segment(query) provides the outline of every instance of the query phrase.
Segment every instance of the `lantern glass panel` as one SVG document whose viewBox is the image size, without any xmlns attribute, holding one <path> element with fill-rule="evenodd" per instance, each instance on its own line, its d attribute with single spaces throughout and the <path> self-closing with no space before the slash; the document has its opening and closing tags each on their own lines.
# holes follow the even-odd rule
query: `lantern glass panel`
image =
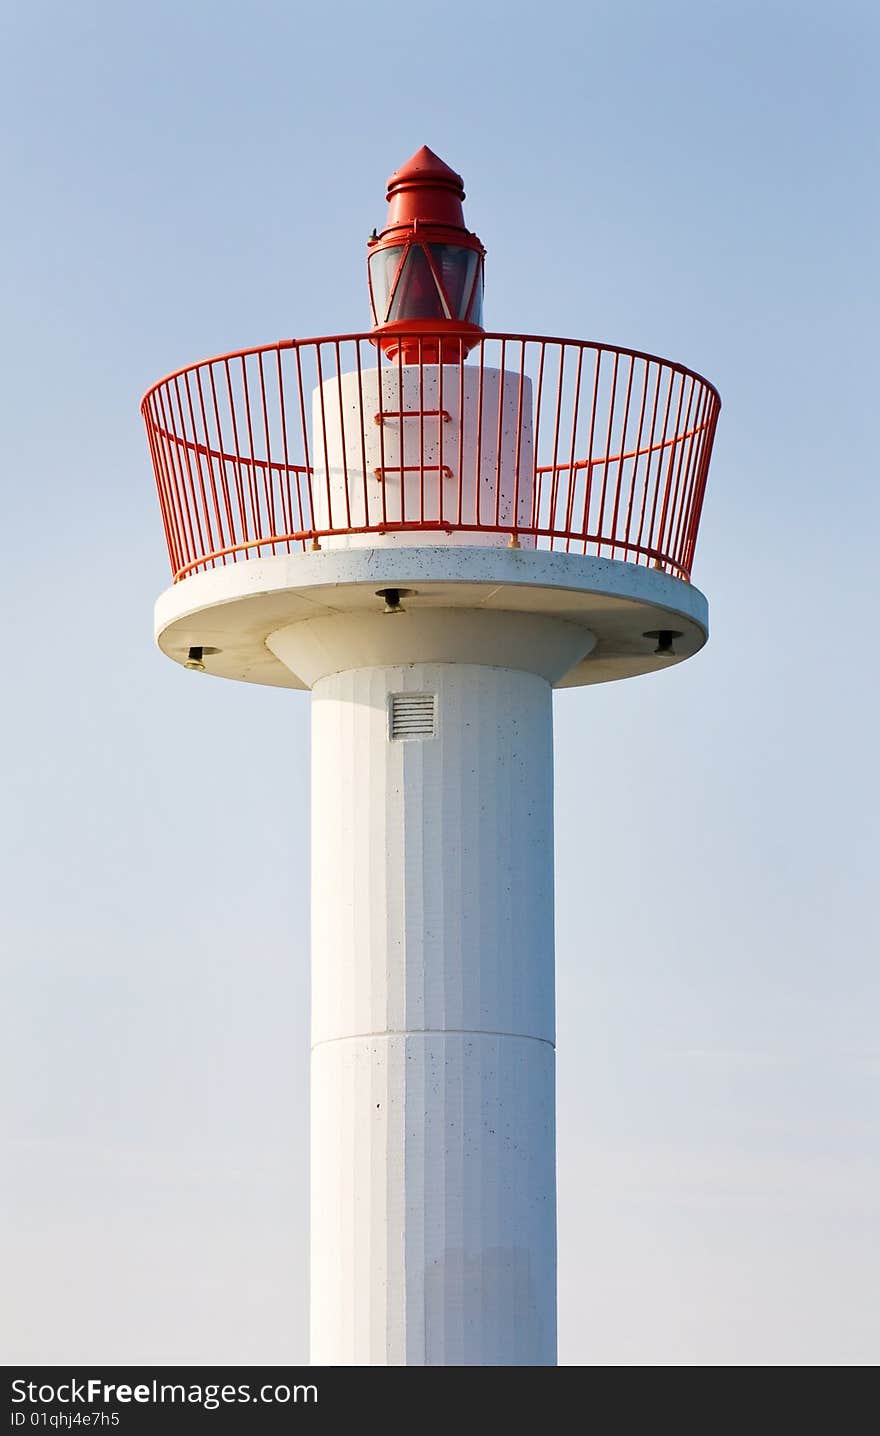
<svg viewBox="0 0 880 1436">
<path fill-rule="evenodd" d="M 386 319 L 391 291 L 404 246 L 393 246 L 375 251 L 369 258 L 369 267 L 375 323 L 383 323 Z"/>
<path fill-rule="evenodd" d="M 392 321 L 400 319 L 442 319 L 446 317 L 446 311 L 423 246 L 419 244 L 412 244 L 409 249 L 392 302 L 389 317 Z"/>
<path fill-rule="evenodd" d="M 447 244 L 430 244 L 430 251 L 436 269 L 440 276 L 448 303 L 451 317 L 479 324 L 481 319 L 482 300 L 480 283 L 475 298 L 473 315 L 468 314 L 469 303 L 474 285 L 474 276 L 481 257 L 475 250 Z"/>
</svg>

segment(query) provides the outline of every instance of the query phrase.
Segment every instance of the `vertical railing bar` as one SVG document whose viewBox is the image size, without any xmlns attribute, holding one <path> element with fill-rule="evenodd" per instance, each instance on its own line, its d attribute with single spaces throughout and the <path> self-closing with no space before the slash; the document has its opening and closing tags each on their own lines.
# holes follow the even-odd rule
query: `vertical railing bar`
<svg viewBox="0 0 880 1436">
<path fill-rule="evenodd" d="M 481 457 L 482 451 L 483 404 L 484 396 L 485 352 L 485 339 L 481 338 L 479 347 L 480 351 L 479 376 L 478 381 L 477 424 L 477 435 L 475 453 L 475 517 L 474 521 L 477 527 L 481 528 L 482 472 Z"/>
<path fill-rule="evenodd" d="M 249 482 L 248 486 L 255 525 L 254 538 L 262 541 L 264 536 L 258 479 L 256 469 L 256 458 L 253 437 L 249 384 L 246 362 L 248 357 L 242 353 L 240 357 L 241 367 L 241 380 L 244 400 L 246 424 L 251 462 L 248 464 Z M 262 555 L 263 545 L 260 541 L 256 547 L 256 555 Z"/>
<path fill-rule="evenodd" d="M 496 531 L 500 526 L 500 504 L 502 477 L 501 455 L 502 455 L 504 394 L 505 384 L 506 340 L 502 338 L 501 342 L 498 399 L 498 420 L 496 442 L 496 465 L 495 488 L 494 523 Z"/>
<path fill-rule="evenodd" d="M 687 456 L 683 466 L 678 516 L 675 531 L 673 552 L 677 562 L 682 558 L 683 546 L 686 541 L 693 493 L 694 463 L 702 433 L 708 390 L 701 383 L 693 424 L 687 423 L 688 437 L 686 441 Z"/>
<path fill-rule="evenodd" d="M 597 551 L 601 557 L 602 546 L 607 546 L 607 540 L 603 537 L 605 504 L 611 448 L 619 359 L 619 352 L 614 350 L 614 357 L 611 382 L 605 450 L 602 462 L 603 472 L 597 530 Z"/>
<path fill-rule="evenodd" d="M 705 494 L 709 467 L 720 408 L 720 404 L 713 392 L 710 399 L 710 412 L 705 433 L 696 485 L 696 491 L 691 522 L 691 530 L 688 543 L 687 562 L 687 574 L 690 579 L 698 531 Z"/>
<path fill-rule="evenodd" d="M 675 451 L 679 440 L 681 416 L 685 383 L 684 373 L 677 374 L 679 381 L 679 390 L 677 410 L 666 473 L 660 517 L 659 531 L 652 545 L 659 556 L 655 561 L 655 567 L 665 568 L 665 555 L 663 546 L 666 516 L 668 508 L 672 472 L 675 461 Z"/>
<path fill-rule="evenodd" d="M 257 356 L 264 429 L 264 439 L 266 448 L 264 478 L 264 487 L 268 521 L 273 542 L 271 546 L 273 557 L 276 553 L 276 542 L 277 530 L 272 462 L 271 436 L 270 437 L 263 357 L 264 351 L 260 350 Z"/>
<path fill-rule="evenodd" d="M 419 394 L 418 398 L 419 418 L 419 486 L 420 522 L 424 523 L 426 518 L 425 507 L 425 480 L 424 447 L 424 361 L 423 335 L 418 335 Z M 401 428 L 405 421 L 401 416 Z"/>
<path fill-rule="evenodd" d="M 218 541 L 215 546 L 210 521 L 206 516 L 210 544 L 213 549 L 221 549 L 225 546 L 222 528 L 222 523 L 216 487 L 213 459 L 206 429 L 203 436 L 205 456 L 212 502 L 217 527 Z M 192 370 L 187 370 L 183 373 L 192 432 L 197 441 L 198 432 L 190 380 Z M 207 516 L 208 506 L 198 445 L 197 443 L 196 453 L 200 485 Z M 224 558 L 221 562 L 226 563 Z"/>
<path fill-rule="evenodd" d="M 364 525 L 369 528 L 371 521 L 367 475 L 366 438 L 366 426 L 367 418 L 364 405 L 363 380 L 361 350 L 361 338 L 356 338 L 355 343 L 355 351 L 358 392 L 358 404 L 364 512 Z"/>
<path fill-rule="evenodd" d="M 171 499 L 166 466 L 159 442 L 159 430 L 158 415 L 155 405 L 153 391 L 145 402 L 142 410 L 152 457 L 157 489 L 173 578 L 182 566 L 180 559 L 179 537 L 176 532 L 176 520 Z"/>
<path fill-rule="evenodd" d="M 585 555 L 587 551 L 588 535 L 590 531 L 590 507 L 592 499 L 592 488 L 594 461 L 593 457 L 600 374 L 603 350 L 597 346 L 593 351 L 595 356 L 594 379 L 591 401 L 590 422 L 586 471 L 582 530 Z M 599 549 L 597 544 L 597 554 Z"/>
<path fill-rule="evenodd" d="M 379 471 L 381 478 L 381 491 L 382 525 L 384 530 L 387 523 L 386 468 L 384 424 L 384 389 L 382 363 L 382 350 L 380 345 L 375 346 L 378 400 L 380 461 Z"/>
<path fill-rule="evenodd" d="M 244 487 L 241 469 L 240 449 L 237 432 L 237 424 L 228 358 L 222 361 L 225 370 L 231 422 L 233 431 L 233 463 L 236 475 L 236 489 L 239 505 L 239 513 L 242 529 L 242 538 L 244 542 L 249 542 L 250 538 L 244 494 Z M 225 453 L 225 444 L 220 444 L 221 451 Z M 219 408 L 217 414 L 219 433 Z M 254 538 L 259 537 L 255 531 Z"/>
<path fill-rule="evenodd" d="M 659 500 L 661 477 L 671 405 L 675 379 L 675 371 L 671 370 L 664 364 L 663 371 L 667 380 L 666 389 L 666 396 L 663 425 L 659 447 L 650 522 L 645 557 L 646 563 L 650 561 L 650 553 L 657 550 L 654 538 L 657 509 Z"/>
<path fill-rule="evenodd" d="M 543 398 L 543 380 L 546 345 L 546 340 L 540 341 L 533 441 L 533 447 L 535 459 L 535 482 L 534 525 L 536 529 L 543 527 L 541 523 L 541 507 L 543 496 L 543 467 L 539 462 L 541 431 L 541 417 Z M 552 547 L 552 538 L 547 546 Z"/>
<path fill-rule="evenodd" d="M 459 385 L 459 435 L 457 477 L 458 497 L 457 512 L 458 526 L 462 523 L 463 513 L 464 455 L 465 411 L 465 397 L 464 364 L 465 356 L 463 339 L 459 336 L 458 345 L 459 350 L 458 363 Z"/>
<path fill-rule="evenodd" d="M 158 453 L 154 440 L 154 425 L 151 410 L 152 394 L 142 402 L 141 413 L 145 428 L 156 487 L 157 496 L 171 569 L 173 578 L 177 571 L 176 554 L 172 538 L 164 490 L 164 485 Z"/>
<path fill-rule="evenodd" d="M 344 485 L 346 520 L 346 527 L 349 531 L 352 527 L 349 488 L 349 475 L 348 471 L 344 413 L 342 397 L 342 379 L 340 342 L 337 338 L 334 343 L 336 366 L 336 383 L 338 402 Z"/>
<path fill-rule="evenodd" d="M 218 528 L 220 532 L 222 547 L 231 547 L 236 541 L 234 520 L 229 492 L 228 479 L 225 461 L 223 457 L 223 449 L 218 429 L 217 454 L 217 479 L 220 485 L 228 527 L 228 532 L 224 535 L 222 519 L 218 517 Z M 211 437 L 202 382 L 202 370 L 204 366 L 199 365 L 196 370 L 196 381 L 199 398 L 199 405 L 206 442 L 206 446 L 209 450 L 213 447 Z M 214 461 L 212 456 L 211 463 L 212 485 L 214 482 Z M 234 561 L 234 557 L 224 557 L 223 564 Z M 207 372 L 211 374 L 210 364 Z"/>
<path fill-rule="evenodd" d="M 690 375 L 690 388 L 687 408 L 681 430 L 680 446 L 676 471 L 675 483 L 670 510 L 667 537 L 667 545 L 670 557 L 674 561 L 676 540 L 673 536 L 673 528 L 678 526 L 676 521 L 679 517 L 681 480 L 687 436 L 690 428 L 690 416 L 695 388 L 695 378 Z"/>
<path fill-rule="evenodd" d="M 647 399 L 648 371 L 648 361 L 642 360 L 643 377 L 638 426 L 634 447 L 631 477 L 626 512 L 624 535 L 624 558 L 628 560 L 631 549 L 631 528 L 636 482 L 642 450 L 642 438 Z"/>
<path fill-rule="evenodd" d="M 280 489 L 283 515 L 287 534 L 287 553 L 291 552 L 291 536 L 294 531 L 294 520 L 291 499 L 291 473 L 286 418 L 286 410 L 281 346 L 275 348 L 277 376 L 277 386 L 284 470 L 284 479 Z M 303 528 L 299 484 L 299 477 L 297 474 L 297 493 L 300 515 L 300 531 Z"/>
<path fill-rule="evenodd" d="M 193 468 L 190 456 L 190 445 L 188 441 L 179 385 L 179 376 L 175 375 L 173 380 L 174 394 L 180 426 L 180 447 L 182 447 L 186 471 L 186 480 L 202 556 L 207 556 L 213 549 L 213 542 L 210 538 L 206 549 L 200 514 L 200 508 L 193 475 Z M 200 485 L 203 503 L 206 510 L 206 504 L 203 486 Z M 172 394 L 169 388 L 169 408 L 173 409 L 171 403 Z M 199 457 L 196 449 L 196 460 Z M 207 511 L 205 515 L 207 523 Z"/>
<path fill-rule="evenodd" d="M 406 521 L 406 462 L 405 423 L 402 418 L 399 423 L 400 494 L 400 507 L 399 522 L 402 526 Z M 398 391 L 397 403 L 398 409 L 402 414 L 405 408 L 404 395 L 403 352 L 403 342 L 401 338 L 397 351 Z"/>
<path fill-rule="evenodd" d="M 444 455 L 444 376 L 445 368 L 443 347 L 441 342 L 438 354 L 438 407 L 437 424 L 438 428 L 439 502 L 438 515 L 440 524 L 443 525 L 446 505 L 445 483 L 446 481 Z"/>
<path fill-rule="evenodd" d="M 306 421 L 306 392 L 303 387 L 303 359 L 301 359 L 301 343 L 297 343 L 293 351 L 296 356 L 296 378 L 300 404 L 300 430 L 303 437 L 303 457 L 306 462 L 306 489 L 309 496 L 309 524 L 307 528 L 301 508 L 301 486 L 298 474 L 297 477 L 297 504 L 300 508 L 300 529 L 303 534 L 303 550 L 306 545 L 307 530 L 312 535 L 314 543 L 318 543 L 314 535 L 314 467 L 309 449 L 309 426 Z"/>
<path fill-rule="evenodd" d="M 185 493 L 177 452 L 177 441 L 167 414 L 164 399 L 165 390 L 167 386 L 163 384 L 157 391 L 157 396 L 164 434 L 168 436 L 165 442 L 169 463 L 169 469 L 173 482 L 173 489 L 181 522 L 181 535 L 183 539 L 183 556 L 187 564 L 201 556 L 197 554 L 188 505 L 181 499 L 181 490 Z"/>
<path fill-rule="evenodd" d="M 691 374 L 691 390 L 688 394 L 688 407 L 679 429 L 678 448 L 678 458 L 675 465 L 675 486 L 672 491 L 672 500 L 669 505 L 669 523 L 666 529 L 666 551 L 668 551 L 670 563 L 675 563 L 675 538 L 673 538 L 673 531 L 679 516 L 679 504 L 680 482 L 682 478 L 682 465 L 685 458 L 685 446 L 688 441 L 688 432 L 691 427 L 691 406 L 693 402 L 693 389 L 695 389 L 695 380 Z"/>
<path fill-rule="evenodd" d="M 518 542 L 520 530 L 520 478 L 522 435 L 522 424 L 524 393 L 524 378 L 526 345 L 525 340 L 520 339 L 520 359 L 516 425 L 515 458 L 513 532 L 513 536 Z M 532 526 L 534 526 L 534 515 L 532 515 Z M 532 492 L 534 503 L 534 482 Z"/>
<path fill-rule="evenodd" d="M 651 468 L 653 459 L 653 448 L 656 432 L 656 420 L 662 371 L 662 367 L 658 362 L 656 366 L 656 377 L 646 453 L 646 459 L 639 518 L 639 526 L 636 541 L 636 563 L 641 553 L 648 493 L 649 489 Z M 646 373 L 647 384 L 647 374 L 653 361 L 648 361 Z"/>
<path fill-rule="evenodd" d="M 714 396 L 711 390 L 705 385 L 699 438 L 694 451 L 695 455 L 689 500 L 687 522 L 682 545 L 682 562 L 684 570 L 689 579 L 696 534 L 695 513 L 698 505 L 714 409 Z"/>
<path fill-rule="evenodd" d="M 571 443 L 569 457 L 569 475 L 565 525 L 566 531 L 566 541 L 565 552 L 571 552 L 571 531 L 577 480 L 576 481 L 575 456 L 582 375 L 583 345 L 579 345 L 575 382 L 575 390 L 571 428 Z"/>
<path fill-rule="evenodd" d="M 327 503 L 327 529 L 332 532 L 336 531 L 334 521 L 330 477 L 330 459 L 327 438 L 326 409 L 324 391 L 323 369 L 320 343 L 315 343 L 315 347 L 317 379 L 317 391 L 319 399 L 321 418 L 321 429 L 323 445 L 325 484 Z"/>
<path fill-rule="evenodd" d="M 179 569 L 188 561 L 189 553 L 187 543 L 183 510 L 181 506 L 176 473 L 167 421 L 165 417 L 162 393 L 164 385 L 159 385 L 154 390 L 153 399 L 156 416 L 156 431 L 157 441 L 163 456 L 163 469 L 165 474 L 178 543 Z"/>
<path fill-rule="evenodd" d="M 554 421 L 554 435 L 550 493 L 550 509 L 548 519 L 548 527 L 551 531 L 550 536 L 550 548 L 553 549 L 556 541 L 556 509 L 558 496 L 559 470 L 558 460 L 564 368 L 566 356 L 566 346 L 563 342 L 558 348 L 559 358 L 557 384 L 557 397 Z"/>
<path fill-rule="evenodd" d="M 630 353 L 623 419 L 621 428 L 617 474 L 611 524 L 612 537 L 611 558 L 615 559 L 617 544 L 617 532 L 624 460 L 623 456 L 626 449 L 626 438 L 628 427 L 635 358 Z"/>
<path fill-rule="evenodd" d="M 314 469 L 309 443 L 309 432 L 305 410 L 305 394 L 303 382 L 301 354 L 301 343 L 297 343 L 294 350 L 296 361 L 299 405 L 308 497 L 308 505 L 309 531 L 312 535 L 313 542 L 318 542 L 315 536 L 316 522 L 314 484 L 313 486 Z M 301 523 L 305 543 L 306 531 L 305 524 Z M 300 486 L 298 481 L 298 500 L 299 502 Z"/>
</svg>

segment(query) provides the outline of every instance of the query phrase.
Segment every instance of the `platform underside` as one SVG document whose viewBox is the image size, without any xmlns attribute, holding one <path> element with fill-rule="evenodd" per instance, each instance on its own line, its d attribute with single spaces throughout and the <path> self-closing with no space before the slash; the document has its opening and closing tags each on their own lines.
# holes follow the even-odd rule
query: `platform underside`
<svg viewBox="0 0 880 1436">
<path fill-rule="evenodd" d="M 267 636 L 292 624 L 335 615 L 382 611 L 376 590 L 390 587 L 410 590 L 402 602 L 408 613 L 423 608 L 464 609 L 546 615 L 580 625 L 595 634 L 595 648 L 556 683 L 559 688 L 614 680 L 666 668 L 699 652 L 708 637 L 708 606 L 704 595 L 690 584 L 653 569 L 623 562 L 574 554 L 519 549 L 439 546 L 405 549 L 378 547 L 310 552 L 241 561 L 187 578 L 162 593 L 155 607 L 155 639 L 165 655 L 185 664 L 191 647 L 204 648 L 204 670 L 217 676 L 285 688 L 307 688 L 267 647 Z M 657 640 L 645 634 L 659 631 L 675 632 L 672 654 L 656 654 Z"/>
</svg>

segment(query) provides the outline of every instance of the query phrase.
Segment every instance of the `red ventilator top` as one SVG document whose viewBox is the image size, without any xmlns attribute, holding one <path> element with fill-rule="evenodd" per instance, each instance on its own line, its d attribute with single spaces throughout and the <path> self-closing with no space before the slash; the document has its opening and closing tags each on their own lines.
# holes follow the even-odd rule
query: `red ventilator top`
<svg viewBox="0 0 880 1436">
<path fill-rule="evenodd" d="M 408 161 L 389 177 L 387 189 L 389 212 L 383 239 L 390 230 L 415 223 L 443 226 L 466 231 L 462 206 L 465 195 L 462 178 L 426 146 L 422 146 Z"/>
</svg>

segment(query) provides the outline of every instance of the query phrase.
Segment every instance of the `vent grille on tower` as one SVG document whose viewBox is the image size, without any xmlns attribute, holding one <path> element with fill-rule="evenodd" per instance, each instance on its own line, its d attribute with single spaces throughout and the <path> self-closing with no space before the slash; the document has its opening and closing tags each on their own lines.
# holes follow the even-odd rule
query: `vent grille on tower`
<svg viewBox="0 0 880 1436">
<path fill-rule="evenodd" d="M 433 737 L 435 733 L 435 695 L 419 693 L 392 694 L 390 708 L 390 739 L 422 738 Z"/>
</svg>

